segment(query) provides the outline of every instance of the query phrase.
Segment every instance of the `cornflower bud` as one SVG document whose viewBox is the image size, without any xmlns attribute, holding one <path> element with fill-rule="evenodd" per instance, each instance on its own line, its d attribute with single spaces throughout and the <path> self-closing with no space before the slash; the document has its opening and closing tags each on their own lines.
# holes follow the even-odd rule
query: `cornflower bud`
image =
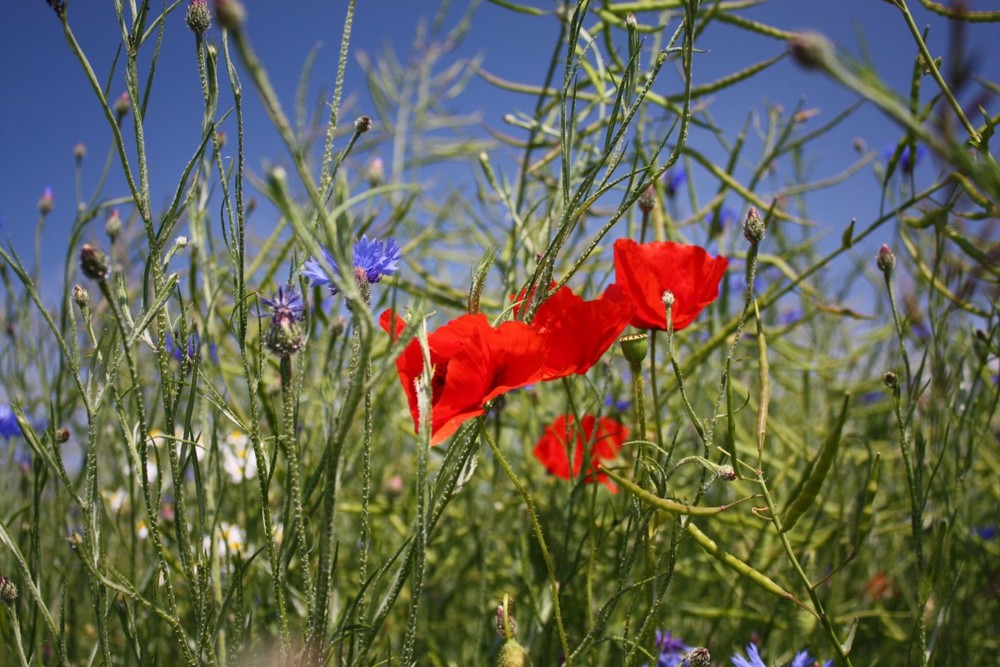
<svg viewBox="0 0 1000 667">
<path fill-rule="evenodd" d="M 207 0 L 191 0 L 186 12 L 185 19 L 186 24 L 190 30 L 199 36 L 208 30 L 211 25 L 211 16 L 207 7 Z"/>
<path fill-rule="evenodd" d="M 891 276 L 896 264 L 896 259 L 894 254 L 891 249 L 887 244 L 883 244 L 876 255 L 876 264 L 880 271 L 888 277 Z"/>
<path fill-rule="evenodd" d="M 106 254 L 100 249 L 85 243 L 81 248 L 80 257 L 81 269 L 84 275 L 90 278 L 98 281 L 103 280 L 108 276 L 110 268 Z"/>
<path fill-rule="evenodd" d="M 716 475 L 721 479 L 725 481 L 732 481 L 737 478 L 736 471 L 732 465 L 725 464 L 720 466 Z"/>
<path fill-rule="evenodd" d="M 86 157 L 87 151 L 86 147 L 84 143 L 80 142 L 75 145 L 73 153 L 78 166 L 84 159 Z"/>
<path fill-rule="evenodd" d="M 711 655 L 707 648 L 703 647 L 696 647 L 688 653 L 687 660 L 687 665 L 690 667 L 708 667 L 711 663 Z"/>
<path fill-rule="evenodd" d="M 52 210 L 54 206 L 54 195 L 51 187 L 47 186 L 43 190 L 42 196 L 39 199 L 37 205 L 39 213 L 43 216 L 47 216 Z"/>
<path fill-rule="evenodd" d="M 216 140 L 220 149 L 225 146 L 227 138 L 225 131 L 219 129 L 216 133 Z"/>
<path fill-rule="evenodd" d="M 112 209 L 107 218 L 105 224 L 105 232 L 111 241 L 115 241 L 120 233 L 122 226 L 120 216 L 117 209 Z"/>
<path fill-rule="evenodd" d="M 671 308 L 675 301 L 675 297 L 672 291 L 668 290 L 663 293 L 662 298 L 664 305 Z"/>
<path fill-rule="evenodd" d="M 887 388 L 893 389 L 897 386 L 898 382 L 897 376 L 895 372 L 890 370 L 885 372 L 882 377 L 883 383 Z"/>
<path fill-rule="evenodd" d="M 373 187 L 377 186 L 384 182 L 385 178 L 384 168 L 384 164 L 381 157 L 375 157 L 369 165 L 366 176 L 369 184 Z"/>
<path fill-rule="evenodd" d="M 11 605 L 15 602 L 18 596 L 18 591 L 16 586 L 12 580 L 5 576 L 0 576 L 0 602 Z"/>
<path fill-rule="evenodd" d="M 764 238 L 766 230 L 766 225 L 755 206 L 751 206 L 747 213 L 743 227 L 743 231 L 745 239 L 752 244 L 757 245 Z"/>
<path fill-rule="evenodd" d="M 238 0 L 216 0 L 215 5 L 215 9 L 216 17 L 220 25 L 227 30 L 232 31 L 237 31 L 245 20 L 246 14 L 243 4 Z"/>
<path fill-rule="evenodd" d="M 58 444 L 62 444 L 68 441 L 70 437 L 70 432 L 68 428 L 64 427 L 55 430 L 55 439 Z"/>
<path fill-rule="evenodd" d="M 72 297 L 77 306 L 83 309 L 90 306 L 90 296 L 88 290 L 80 284 L 75 284 L 72 289 Z"/>
<path fill-rule="evenodd" d="M 833 47 L 827 38 L 818 32 L 804 31 L 792 35 L 789 41 L 789 50 L 797 62 L 805 69 L 814 69 L 822 67 L 832 56 Z"/>
<path fill-rule="evenodd" d="M 112 108 L 116 115 L 117 121 L 120 122 L 129 112 L 131 108 L 131 104 L 129 95 L 127 92 L 123 92 L 115 101 Z"/>
<path fill-rule="evenodd" d="M 372 124 L 372 119 L 366 115 L 362 115 L 355 120 L 355 128 L 356 132 L 360 134 L 368 132 L 371 128 Z"/>
<path fill-rule="evenodd" d="M 654 186 L 651 185 L 637 198 L 636 203 L 639 209 L 646 215 L 656 208 L 656 192 Z"/>
</svg>

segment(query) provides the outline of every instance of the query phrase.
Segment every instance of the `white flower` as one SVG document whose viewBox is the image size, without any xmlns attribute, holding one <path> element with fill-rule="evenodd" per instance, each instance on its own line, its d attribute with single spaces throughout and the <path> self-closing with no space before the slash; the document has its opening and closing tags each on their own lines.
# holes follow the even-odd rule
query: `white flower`
<svg viewBox="0 0 1000 667">
<path fill-rule="evenodd" d="M 257 474 L 256 458 L 247 435 L 239 431 L 233 431 L 228 435 L 220 449 L 221 463 L 223 468 L 233 483 L 239 483 L 246 479 L 254 479 Z"/>
<path fill-rule="evenodd" d="M 245 542 L 245 533 L 240 525 L 232 525 L 224 521 L 218 525 L 216 532 L 216 544 L 215 553 L 218 558 L 224 559 L 229 555 L 240 553 L 244 550 Z M 210 536 L 205 536 L 203 543 L 204 550 L 210 553 L 212 540 Z"/>
<path fill-rule="evenodd" d="M 149 529 L 144 519 L 139 519 L 136 523 L 135 529 L 137 537 L 140 539 L 146 539 L 149 534 Z"/>
<path fill-rule="evenodd" d="M 127 493 L 123 488 L 119 488 L 112 492 L 104 491 L 100 492 L 105 499 L 111 512 L 118 513 L 124 506 L 127 499 Z"/>
</svg>

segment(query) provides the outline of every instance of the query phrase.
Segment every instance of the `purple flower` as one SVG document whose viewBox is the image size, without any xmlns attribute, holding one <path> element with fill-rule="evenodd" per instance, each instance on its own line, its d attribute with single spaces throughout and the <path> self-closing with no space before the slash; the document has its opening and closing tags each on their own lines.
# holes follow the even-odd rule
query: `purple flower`
<svg viewBox="0 0 1000 667">
<path fill-rule="evenodd" d="M 679 637 L 673 637 L 669 631 L 656 630 L 656 636 L 655 647 L 659 653 L 655 667 L 680 667 L 687 664 L 685 656 L 692 649 L 684 643 Z"/>
<path fill-rule="evenodd" d="M 977 536 L 984 540 L 991 540 L 996 536 L 998 531 L 997 526 L 993 525 L 986 525 L 988 526 L 976 527 L 972 530 Z"/>
<path fill-rule="evenodd" d="M 911 151 L 911 146 L 907 144 L 903 148 L 900 154 L 898 163 L 899 167 L 904 174 L 908 174 L 912 172 L 915 167 L 923 158 L 927 152 L 926 146 L 920 145 L 916 145 L 915 151 Z M 891 145 L 883 149 L 883 158 L 887 165 L 891 160 L 897 149 L 897 145 Z"/>
<path fill-rule="evenodd" d="M 355 278 L 360 282 L 373 283 L 379 282 L 382 278 L 398 271 L 401 252 L 399 245 L 392 239 L 370 239 L 365 235 L 354 244 L 353 262 Z M 337 294 L 337 289 L 319 261 L 311 258 L 304 263 L 302 274 L 314 285 L 327 285 L 331 294 Z M 334 273 L 339 273 L 339 267 L 328 251 L 324 250 L 325 260 Z"/>
<path fill-rule="evenodd" d="M 21 430 L 14 414 L 10 407 L 5 405 L 0 405 L 0 436 L 9 440 L 10 437 L 16 437 L 21 435 Z"/>
<path fill-rule="evenodd" d="M 676 167 L 665 172 L 662 178 L 666 194 L 671 198 L 675 197 L 679 189 L 686 181 L 686 172 L 684 168 L 680 167 Z"/>
<path fill-rule="evenodd" d="M 757 646 L 752 643 L 747 645 L 746 650 L 746 657 L 738 654 L 731 657 L 731 662 L 734 667 L 767 667 L 760 657 Z"/>
<path fill-rule="evenodd" d="M 187 338 L 187 343 L 186 347 L 177 345 L 171 332 L 167 332 L 165 339 L 166 353 L 177 361 L 182 363 L 186 361 L 190 362 L 199 357 L 200 347 L 200 336 L 197 331 L 192 331 Z M 209 354 L 211 359 L 218 364 L 217 346 L 214 343 L 209 345 Z"/>
<path fill-rule="evenodd" d="M 631 407 L 631 401 L 626 399 L 622 400 L 616 399 L 613 396 L 609 395 L 605 397 L 604 404 L 605 406 L 614 408 L 615 410 L 625 412 Z"/>
<path fill-rule="evenodd" d="M 292 285 L 279 286 L 277 291 L 271 299 L 264 298 L 260 299 L 270 310 L 269 314 L 273 320 L 281 322 L 301 321 L 304 316 L 304 304 L 298 290 Z"/>
</svg>

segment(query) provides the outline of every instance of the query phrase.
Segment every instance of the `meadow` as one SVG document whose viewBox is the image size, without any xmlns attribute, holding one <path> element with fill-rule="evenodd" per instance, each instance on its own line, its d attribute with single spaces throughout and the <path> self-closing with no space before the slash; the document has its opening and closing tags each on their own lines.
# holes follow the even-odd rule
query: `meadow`
<svg viewBox="0 0 1000 667">
<path fill-rule="evenodd" d="M 37 236 L 56 214 L 71 218 L 56 263 L 6 241 L 0 248 L 0 665 L 639 665 L 655 667 L 991 664 L 1000 649 L 1000 311 L 1000 170 L 992 147 L 1000 85 L 962 58 L 961 27 L 1000 21 L 1000 13 L 932 0 L 871 2 L 908 32 L 906 86 L 894 86 L 818 32 L 791 32 L 753 17 L 762 0 L 490 1 L 490 5 L 559 27 L 544 80 L 510 80 L 470 61 L 458 67 L 446 58 L 477 20 L 476 9 L 418 26 L 419 58 L 353 53 L 355 0 L 344 0 L 334 69 L 304 61 L 298 95 L 281 97 L 254 45 L 268 36 L 240 0 L 116 1 L 115 62 L 92 62 L 73 29 L 83 1 L 46 0 L 66 48 L 50 57 L 75 61 L 106 126 L 108 149 L 66 146 L 78 183 L 56 183 L 38 199 Z M 187 33 L 202 95 L 200 137 L 178 173 L 157 169 L 146 126 L 164 34 Z M 743 125 L 721 126 L 711 100 L 791 62 L 815 80 L 836 84 L 847 104 L 832 113 L 747 101 Z M 813 156 L 864 107 L 893 123 L 885 145 L 855 144 L 852 162 L 834 176 L 817 176 Z M 700 73 L 701 41 L 721 25 L 775 54 L 708 79 Z M 473 78 L 521 99 L 497 128 L 449 110 Z M 249 97 L 263 107 L 284 151 L 260 167 L 243 117 Z M 814 201 L 829 189 L 849 199 L 859 178 L 875 197 L 854 220 L 832 220 Z M 931 12 L 931 32 L 916 23 L 910 4 Z M 318 102 L 308 93 L 317 78 L 329 87 Z M 355 58 L 367 79 L 344 80 Z"/>
</svg>

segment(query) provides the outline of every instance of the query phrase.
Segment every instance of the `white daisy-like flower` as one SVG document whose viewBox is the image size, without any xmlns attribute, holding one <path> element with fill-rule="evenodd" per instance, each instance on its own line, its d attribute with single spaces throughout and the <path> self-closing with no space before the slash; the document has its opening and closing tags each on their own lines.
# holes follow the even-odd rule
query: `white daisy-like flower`
<svg viewBox="0 0 1000 667">
<path fill-rule="evenodd" d="M 246 479 L 254 479 L 257 474 L 257 465 L 255 456 L 248 436 L 240 431 L 236 430 L 231 432 L 226 438 L 220 450 L 221 463 L 223 468 L 233 483 L 239 483 Z"/>
</svg>

